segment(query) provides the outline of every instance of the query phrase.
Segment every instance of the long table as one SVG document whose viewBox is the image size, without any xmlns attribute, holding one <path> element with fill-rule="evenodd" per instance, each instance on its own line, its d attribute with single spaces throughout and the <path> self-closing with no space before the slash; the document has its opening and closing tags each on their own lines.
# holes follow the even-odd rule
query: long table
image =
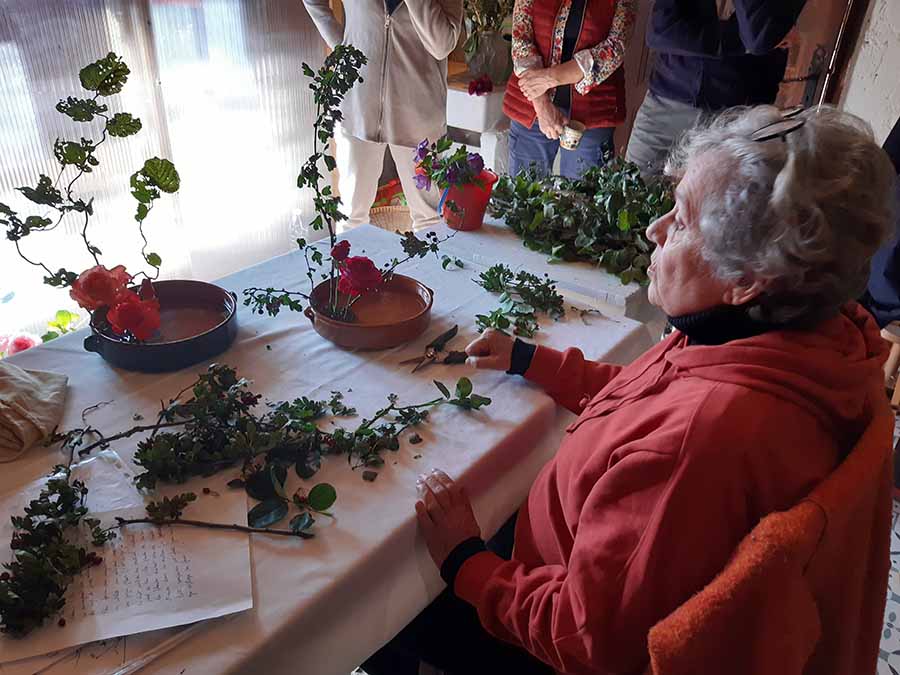
<svg viewBox="0 0 900 675">
<path fill-rule="evenodd" d="M 460 349 L 475 336 L 474 315 L 496 308 L 498 299 L 472 282 L 484 265 L 469 258 L 464 269 L 443 270 L 432 256 L 406 264 L 401 270 L 435 290 L 431 326 L 416 342 L 387 351 L 357 352 L 341 349 L 319 337 L 302 314 L 284 313 L 275 318 L 254 315 L 242 306 L 236 343 L 214 361 L 232 365 L 271 401 L 306 396 L 327 398 L 332 390 L 342 390 L 361 416 L 370 415 L 393 391 L 404 402 L 422 402 L 436 397 L 433 378 L 451 385 L 461 376 L 470 376 L 477 393 L 491 397 L 493 404 L 477 413 L 439 407 L 419 433 L 425 442 L 411 446 L 405 437 L 398 452 L 386 455 L 386 464 L 374 482 L 366 482 L 340 458 L 329 458 L 312 481 L 330 481 L 339 491 L 332 523 L 317 522 L 317 537 L 310 541 L 250 535 L 254 609 L 204 625 L 187 640 L 142 670 L 149 673 L 308 673 L 346 675 L 418 613 L 444 587 L 417 531 L 414 514 L 416 476 L 437 466 L 463 482 L 473 498 L 475 510 L 485 534 L 493 533 L 520 505 L 539 469 L 554 454 L 571 415 L 522 378 L 460 366 L 435 365 L 414 375 L 398 361 L 417 355 L 433 336 L 458 323 L 461 334 L 450 347 Z M 131 427 L 136 412 L 150 418 L 160 404 L 193 380 L 204 364 L 174 373 L 155 375 L 119 371 L 81 347 L 83 331 L 12 357 L 20 367 L 64 372 L 71 380 L 62 429 L 79 425 L 81 410 L 100 401 L 114 401 L 91 414 L 90 423 L 109 432 Z M 625 363 L 650 346 L 647 330 L 634 320 L 611 316 L 607 306 L 581 304 L 579 308 L 603 311 L 584 315 L 570 307 L 564 320 L 545 322 L 535 341 L 557 347 L 580 346 L 589 357 Z M 293 252 L 222 279 L 220 285 L 239 294 L 247 286 L 303 288 L 306 282 L 302 256 Z M 379 263 L 400 254 L 399 237 L 366 225 L 346 234 L 355 255 L 366 254 Z M 58 450 L 40 448 L 0 474 L 0 492 L 7 492 L 39 476 L 60 459 Z M 122 659 L 130 659 L 171 633 L 163 631 L 127 640 Z M 113 447 L 126 460 L 131 458 L 138 438 L 118 442 Z M 90 659 L 82 659 L 76 672 L 92 673 Z M 300 480 L 291 472 L 288 488 L 292 492 Z M 473 243 L 479 234 L 466 233 Z"/>
</svg>

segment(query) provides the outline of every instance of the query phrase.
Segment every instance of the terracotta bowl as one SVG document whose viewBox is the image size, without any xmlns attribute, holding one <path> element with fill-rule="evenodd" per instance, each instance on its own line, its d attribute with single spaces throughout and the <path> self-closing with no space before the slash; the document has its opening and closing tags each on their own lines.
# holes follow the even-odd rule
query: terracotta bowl
<svg viewBox="0 0 900 675">
<path fill-rule="evenodd" d="M 390 281 L 380 290 L 363 296 L 353 304 L 352 310 L 358 319 L 354 322 L 338 321 L 323 314 L 318 308 L 327 306 L 330 281 L 321 282 L 310 295 L 310 306 L 304 312 L 312 323 L 315 330 L 324 338 L 342 347 L 369 350 L 387 349 L 409 342 L 423 333 L 429 324 L 434 292 L 416 280 L 402 275 L 394 274 Z M 341 294 L 342 302 L 347 297 Z"/>
<path fill-rule="evenodd" d="M 92 314 L 90 325 L 93 333 L 84 339 L 84 349 L 97 353 L 112 365 L 128 370 L 146 372 L 166 372 L 178 370 L 206 360 L 226 350 L 233 342 L 237 333 L 237 296 L 213 284 L 190 280 L 154 281 L 154 287 L 160 302 L 161 325 L 158 333 L 145 342 L 129 342 L 112 332 L 106 320 L 106 309 L 102 308 Z"/>
</svg>

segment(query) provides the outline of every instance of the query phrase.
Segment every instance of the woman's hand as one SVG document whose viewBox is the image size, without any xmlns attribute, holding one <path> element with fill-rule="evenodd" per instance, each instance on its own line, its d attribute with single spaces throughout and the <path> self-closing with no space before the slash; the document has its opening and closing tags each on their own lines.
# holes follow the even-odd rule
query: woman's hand
<svg viewBox="0 0 900 675">
<path fill-rule="evenodd" d="M 481 537 L 481 531 L 473 512 L 470 501 L 465 491 L 446 474 L 439 470 L 433 470 L 429 475 L 420 477 L 417 484 L 420 499 L 415 506 L 418 521 L 431 557 L 439 568 L 457 545 L 473 537 Z"/>
<path fill-rule="evenodd" d="M 523 73 L 519 78 L 518 82 L 521 90 L 528 100 L 533 102 L 544 94 L 549 90 L 560 84 L 553 75 L 551 68 L 534 68 Z"/>
<path fill-rule="evenodd" d="M 506 371 L 510 369 L 514 342 L 513 338 L 495 329 L 486 329 L 481 336 L 469 344 L 466 348 L 466 353 L 469 357 L 466 362 L 478 369 L 488 369 Z"/>
<path fill-rule="evenodd" d="M 536 112 L 540 130 L 548 139 L 555 140 L 559 138 L 568 120 L 558 108 L 551 102 L 547 96 L 543 96 L 534 101 L 534 107 Z"/>
</svg>

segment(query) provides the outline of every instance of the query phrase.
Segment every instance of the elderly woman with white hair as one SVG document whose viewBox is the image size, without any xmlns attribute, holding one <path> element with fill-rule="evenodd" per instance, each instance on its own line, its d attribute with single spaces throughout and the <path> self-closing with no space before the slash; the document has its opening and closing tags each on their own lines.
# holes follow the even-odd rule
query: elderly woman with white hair
<svg viewBox="0 0 900 675">
<path fill-rule="evenodd" d="M 587 361 L 577 348 L 561 352 L 488 331 L 466 349 L 475 366 L 523 375 L 577 415 L 555 457 L 543 468 L 517 515 L 513 552 L 505 557 L 487 549 L 464 489 L 440 471 L 422 477 L 416 512 L 428 549 L 450 588 L 372 661 L 407 651 L 449 672 L 640 673 L 648 665 L 647 631 L 703 588 L 722 570 L 735 548 L 765 515 L 795 506 L 839 465 L 870 421 L 886 352 L 872 317 L 853 301 L 865 289 L 871 256 L 890 233 L 893 167 L 862 120 L 829 108 L 806 112 L 785 123 L 775 107 L 734 110 L 687 134 L 668 162 L 667 172 L 677 183 L 675 208 L 650 226 L 646 235 L 654 244 L 648 297 L 669 316 L 677 331 L 627 368 Z"/>
</svg>

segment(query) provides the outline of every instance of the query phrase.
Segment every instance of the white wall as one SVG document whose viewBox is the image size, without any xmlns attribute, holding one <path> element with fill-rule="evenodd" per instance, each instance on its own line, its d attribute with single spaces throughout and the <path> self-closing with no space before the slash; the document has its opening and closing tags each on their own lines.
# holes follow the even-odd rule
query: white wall
<svg viewBox="0 0 900 675">
<path fill-rule="evenodd" d="M 865 119 L 872 125 L 878 141 L 883 142 L 900 116 L 900 0 L 872 0 L 857 50 L 850 64 L 846 88 L 841 102 L 845 109 Z"/>
</svg>

